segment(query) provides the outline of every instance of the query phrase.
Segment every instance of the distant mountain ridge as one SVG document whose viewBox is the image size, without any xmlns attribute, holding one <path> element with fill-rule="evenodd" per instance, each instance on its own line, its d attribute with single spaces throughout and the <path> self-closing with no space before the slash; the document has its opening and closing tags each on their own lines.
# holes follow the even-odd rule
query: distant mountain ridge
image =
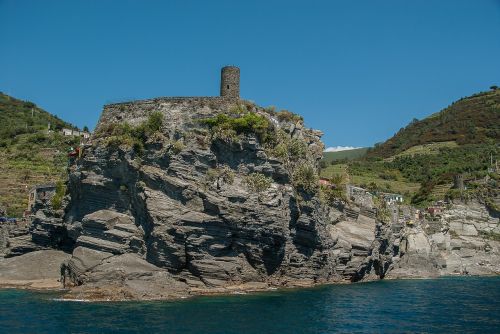
<svg viewBox="0 0 500 334">
<path fill-rule="evenodd" d="M 331 152 L 325 151 L 323 154 L 323 160 L 328 163 L 328 162 L 342 160 L 346 159 L 347 160 L 351 160 L 363 157 L 367 152 L 369 148 L 353 148 L 355 149 L 344 150 Z"/>
<path fill-rule="evenodd" d="M 367 153 L 368 157 L 377 157 L 388 158 L 415 146 L 440 142 L 446 142 L 455 141 L 458 145 L 500 142 L 500 89 L 494 89 L 487 92 L 483 92 L 460 99 L 441 111 L 431 115 L 423 120 L 414 119 L 411 123 L 385 142 L 377 145 Z"/>
</svg>

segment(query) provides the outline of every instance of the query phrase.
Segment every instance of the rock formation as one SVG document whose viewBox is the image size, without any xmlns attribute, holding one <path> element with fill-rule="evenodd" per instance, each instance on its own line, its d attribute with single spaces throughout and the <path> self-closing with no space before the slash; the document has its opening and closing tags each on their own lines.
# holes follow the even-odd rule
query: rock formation
<svg viewBox="0 0 500 334">
<path fill-rule="evenodd" d="M 439 219 L 406 226 L 399 223 L 396 208 L 390 219 L 380 217 L 370 201 L 353 201 L 327 207 L 318 192 L 317 163 L 322 155 L 321 132 L 306 128 L 301 118 L 288 112 L 276 112 L 236 98 L 232 97 L 195 98 L 164 98 L 109 105 L 105 107 L 92 141 L 70 167 L 67 194 L 63 201 L 64 212 L 53 210 L 49 205 L 37 207 L 30 227 L 23 228 L 3 226 L 0 232 L 0 250 L 5 258 L 0 259 L 0 268 L 18 278 L 36 257 L 52 257 L 63 263 L 45 277 L 61 276 L 61 285 L 70 289 L 67 298 L 112 299 L 153 299 L 174 298 L 197 294 L 311 285 L 336 282 L 349 282 L 387 278 L 424 277 L 452 274 L 498 274 L 500 266 L 499 221 L 481 205 L 454 205 Z M 55 254 L 53 249 L 67 251 Z"/>
</svg>

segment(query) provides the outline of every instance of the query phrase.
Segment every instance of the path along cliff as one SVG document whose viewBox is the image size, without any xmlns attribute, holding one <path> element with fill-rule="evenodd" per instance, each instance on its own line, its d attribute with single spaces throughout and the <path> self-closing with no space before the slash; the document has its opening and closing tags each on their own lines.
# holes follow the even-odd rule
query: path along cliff
<svg viewBox="0 0 500 334">
<path fill-rule="evenodd" d="M 340 203 L 333 206 L 326 205 L 320 196 L 317 171 L 322 154 L 321 132 L 306 128 L 301 118 L 289 112 L 262 108 L 250 102 L 222 97 L 207 98 L 164 98 L 109 105 L 105 107 L 91 144 L 85 147 L 81 157 L 72 161 L 62 210 L 54 210 L 49 202 L 39 206 L 28 229 L 2 227 L 1 236 L 0 283 L 16 281 L 19 266 L 37 266 L 37 260 L 58 249 L 58 263 L 50 265 L 57 273 L 61 286 L 68 289 L 67 298 L 102 300 L 148 299 L 167 299 L 199 294 L 221 293 L 391 278 L 424 277 L 454 274 L 498 274 L 500 270 L 500 243 L 490 236 L 499 234 L 499 219 L 482 205 L 453 205 L 440 220 L 398 228 L 391 220 L 382 220 L 370 204 Z"/>
</svg>

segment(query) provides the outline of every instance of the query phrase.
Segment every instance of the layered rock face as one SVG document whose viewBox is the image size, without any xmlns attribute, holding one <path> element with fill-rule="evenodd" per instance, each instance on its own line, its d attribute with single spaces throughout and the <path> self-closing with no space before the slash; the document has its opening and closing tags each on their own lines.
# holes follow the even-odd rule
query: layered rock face
<svg viewBox="0 0 500 334">
<path fill-rule="evenodd" d="M 160 133 L 146 143 L 144 152 L 140 158 L 132 149 L 121 146 L 110 148 L 97 139 L 95 145 L 87 149 L 82 160 L 73 168 L 68 186 L 71 197 L 65 216 L 69 236 L 76 242 L 73 257 L 64 267 L 66 284 L 89 286 L 108 280 L 110 285 L 132 278 L 146 280 L 141 284 L 166 285 L 169 280 L 189 291 L 223 288 L 245 285 L 286 286 L 307 285 L 340 279 L 335 270 L 334 243 L 327 228 L 328 217 L 316 197 L 300 198 L 290 182 L 291 175 L 282 162 L 269 156 L 254 135 L 244 135 L 233 141 L 211 139 L 200 127 L 200 119 L 228 112 L 229 107 L 222 98 L 204 100 L 157 100 L 107 107 L 104 112 L 98 127 L 102 128 L 123 118 L 132 124 L 138 124 L 146 119 L 151 111 L 160 111 L 166 121 Z M 307 146 L 314 167 L 323 152 L 318 132 L 303 128 L 301 122 L 280 122 L 271 115 L 254 106 L 253 112 L 268 119 L 290 138 L 300 138 Z M 263 175 L 270 181 L 267 188 L 260 191 L 251 188 L 246 180 L 248 175 Z M 102 269 L 114 261 L 119 261 L 124 269 L 121 274 Z M 143 275 L 144 266 L 148 267 L 147 272 L 161 272 L 161 281 Z M 182 148 L 175 150 L 174 144 L 182 142 Z"/>
<path fill-rule="evenodd" d="M 361 190 L 361 197 L 329 207 L 318 199 L 316 172 L 317 162 L 322 156 L 321 132 L 305 128 L 301 120 L 292 114 L 278 115 L 247 102 L 221 98 L 168 98 L 105 106 L 92 146 L 86 147 L 81 158 L 71 165 L 64 212 L 52 210 L 49 203 L 37 207 L 30 226 L 2 225 L 0 229 L 0 270 L 0 281 L 12 286 L 17 278 L 22 286 L 53 286 L 59 276 L 62 286 L 70 288 L 68 298 L 104 300 L 177 298 L 194 294 L 257 290 L 275 287 L 306 286 L 323 283 L 364 281 L 385 278 L 433 277 L 441 275 L 500 274 L 500 220 L 479 203 L 456 203 L 439 218 L 407 224 L 400 216 L 398 207 L 391 207 L 386 218 L 379 217 L 371 199 Z M 247 133 L 237 133 L 224 126 L 209 130 L 206 119 L 215 120 L 221 115 L 242 119 L 235 125 L 244 127 L 262 117 L 280 140 L 265 140 L 260 126 Z M 141 127 L 155 113 L 160 114 L 164 125 L 143 137 Z M 38 281 L 31 269 L 37 262 L 48 267 Z M 250 113 L 253 118 L 241 118 Z"/>
</svg>

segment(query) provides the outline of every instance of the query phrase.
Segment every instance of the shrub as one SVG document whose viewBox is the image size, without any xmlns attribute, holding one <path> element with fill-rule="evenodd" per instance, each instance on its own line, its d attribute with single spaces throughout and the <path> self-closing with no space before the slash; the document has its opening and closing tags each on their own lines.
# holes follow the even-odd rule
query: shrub
<svg viewBox="0 0 500 334">
<path fill-rule="evenodd" d="M 112 123 L 101 126 L 97 132 L 97 137 L 105 137 L 105 146 L 111 146 L 118 147 L 122 145 L 132 148 L 137 155 L 142 155 L 144 151 L 144 146 L 148 138 L 149 138 L 159 131 L 163 125 L 163 114 L 160 112 L 154 112 L 149 116 L 147 120 L 134 127 L 125 122 L 120 124 Z"/>
<path fill-rule="evenodd" d="M 145 124 L 145 127 L 149 135 L 150 134 L 159 131 L 163 125 L 163 122 L 164 118 L 162 113 L 160 112 L 153 112 L 148 118 L 148 119 Z"/>
<path fill-rule="evenodd" d="M 172 152 L 175 154 L 179 154 L 185 147 L 184 143 L 180 140 L 178 140 L 174 142 L 172 146 Z"/>
<path fill-rule="evenodd" d="M 271 185 L 273 181 L 270 177 L 265 176 L 264 174 L 258 173 L 252 173 L 248 175 L 247 175 L 245 179 L 245 182 L 248 188 L 252 191 L 258 193 L 262 192 L 268 189 Z"/>
<path fill-rule="evenodd" d="M 66 191 L 66 187 L 63 181 L 58 181 L 56 184 L 56 190 L 54 195 L 52 198 L 51 202 L 53 209 L 57 210 L 61 209 L 62 205 L 62 201 Z"/>
<path fill-rule="evenodd" d="M 287 110 L 282 110 L 275 114 L 280 122 L 293 122 L 295 123 L 303 121 L 303 118 L 299 115 L 293 113 Z"/>
<path fill-rule="evenodd" d="M 341 175 L 340 178 L 332 178 L 330 181 L 332 186 L 320 186 L 320 199 L 325 203 L 330 206 L 334 206 L 340 202 L 347 202 L 347 198 L 346 196 L 344 184 Z M 336 183 L 334 182 L 339 181 Z"/>
<path fill-rule="evenodd" d="M 274 106 L 269 106 L 263 109 L 265 110 L 263 111 L 267 112 L 267 113 L 272 115 L 276 113 L 276 107 Z"/>
<path fill-rule="evenodd" d="M 248 111 L 246 106 L 242 104 L 238 104 L 233 106 L 229 108 L 230 113 L 235 114 L 244 114 Z"/>
<path fill-rule="evenodd" d="M 307 151 L 307 144 L 301 139 L 295 138 L 290 141 L 288 151 L 289 149 L 289 153 L 291 160 L 297 160 L 301 158 L 305 158 Z"/>
<path fill-rule="evenodd" d="M 38 144 L 45 143 L 48 139 L 48 137 L 43 133 L 36 133 L 34 134 L 29 136 L 27 140 L 29 143 Z"/>
<path fill-rule="evenodd" d="M 206 179 L 207 183 L 211 184 L 215 182 L 220 180 L 228 184 L 233 184 L 235 175 L 232 169 L 226 166 L 222 167 L 214 168 L 208 170 L 206 175 Z"/>
<path fill-rule="evenodd" d="M 301 189 L 309 193 L 315 193 L 318 189 L 318 184 L 319 178 L 315 169 L 312 165 L 306 163 L 300 165 L 294 170 L 293 175 L 293 184 L 296 189 Z"/>
<path fill-rule="evenodd" d="M 274 131 L 274 129 L 266 117 L 257 114 L 253 112 L 249 112 L 239 117 L 231 117 L 225 114 L 219 114 L 211 118 L 202 119 L 200 122 L 208 126 L 213 134 L 217 134 L 219 138 L 233 139 L 235 135 L 248 134 L 255 134 L 261 142 L 266 142 L 269 136 L 269 133 Z"/>
</svg>

